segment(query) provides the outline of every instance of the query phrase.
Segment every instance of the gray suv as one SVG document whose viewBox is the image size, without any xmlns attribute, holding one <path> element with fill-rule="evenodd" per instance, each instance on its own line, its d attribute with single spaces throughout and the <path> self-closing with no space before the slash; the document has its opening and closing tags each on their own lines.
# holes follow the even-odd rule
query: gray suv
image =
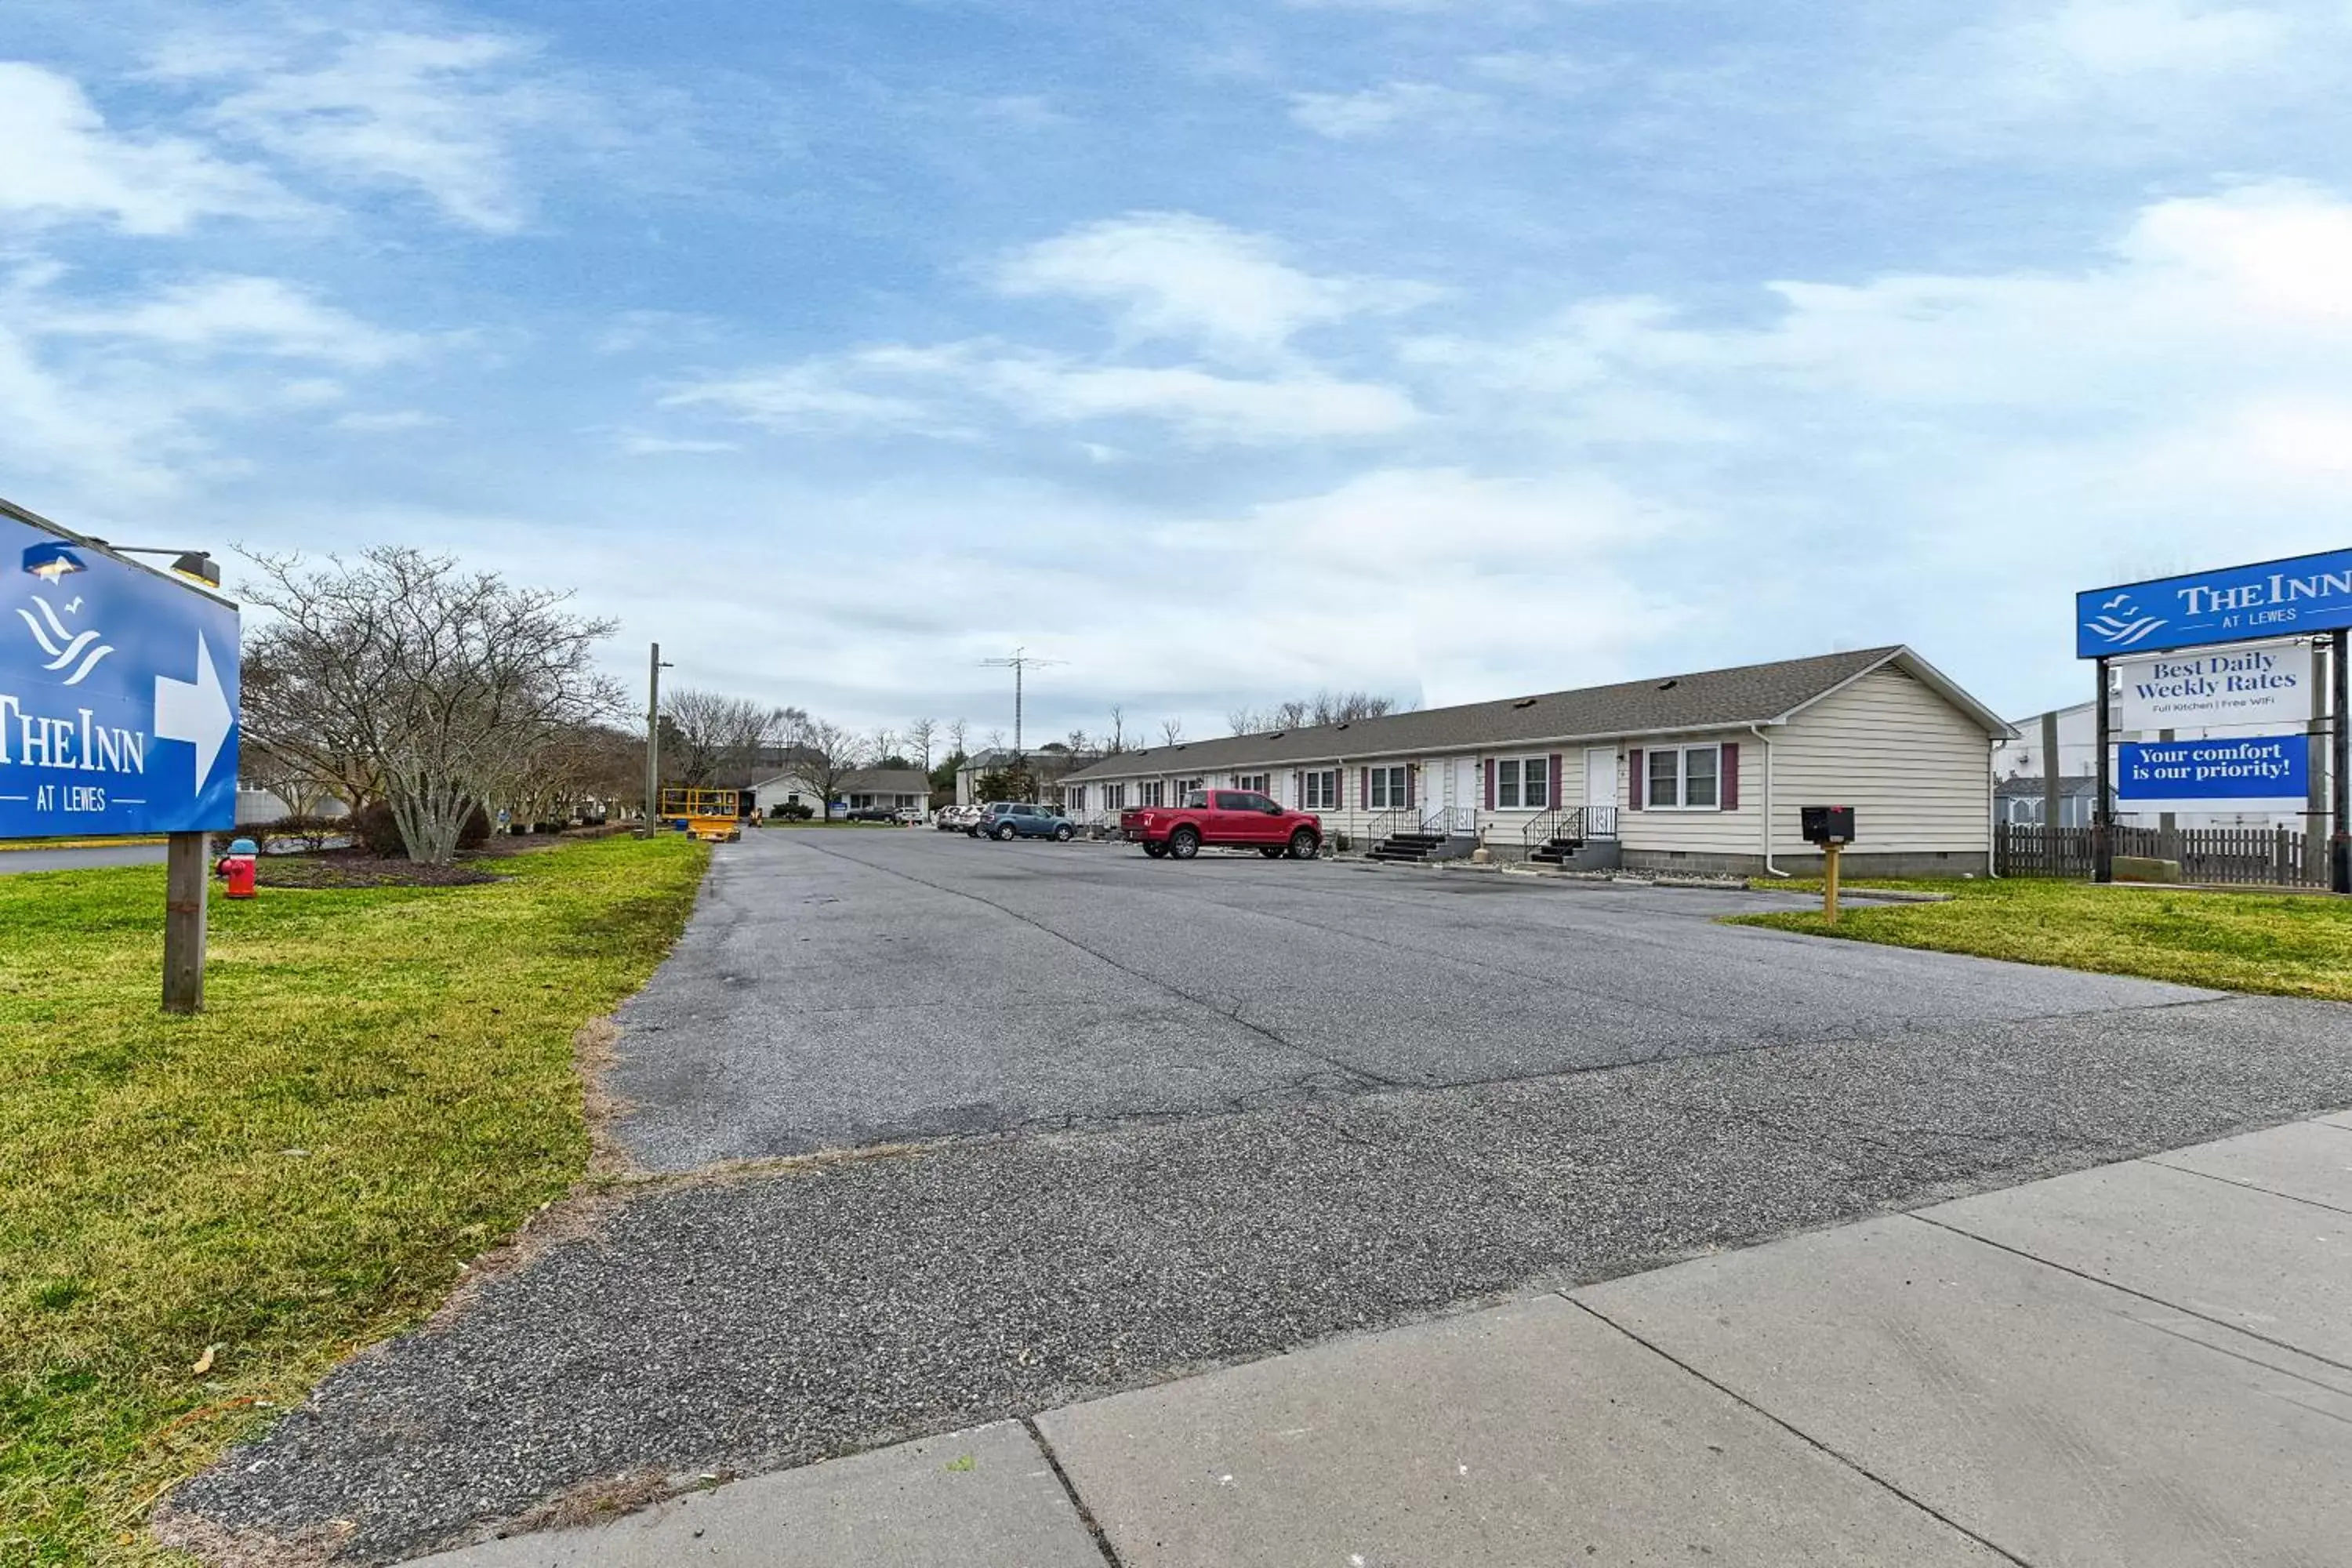
<svg viewBox="0 0 2352 1568">
<path fill-rule="evenodd" d="M 966 832 L 975 837 L 986 836 L 1004 842 L 1018 837 L 1049 837 L 1060 842 L 1069 842 L 1076 835 L 1076 826 L 1055 808 L 1034 804 L 999 802 L 987 805 L 979 819 Z"/>
</svg>

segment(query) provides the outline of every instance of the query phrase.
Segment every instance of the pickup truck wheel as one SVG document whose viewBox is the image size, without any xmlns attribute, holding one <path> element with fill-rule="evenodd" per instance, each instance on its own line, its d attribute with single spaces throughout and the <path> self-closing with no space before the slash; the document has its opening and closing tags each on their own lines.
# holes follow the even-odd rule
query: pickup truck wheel
<svg viewBox="0 0 2352 1568">
<path fill-rule="evenodd" d="M 1146 842 L 1142 847 L 1147 858 L 1164 858 L 1167 853 L 1167 846 L 1163 843 L 1151 843 Z"/>
<path fill-rule="evenodd" d="M 999 826 L 994 831 L 993 837 L 1000 842 L 1010 842 L 1016 835 L 1016 830 L 1013 824 L 1006 822 Z"/>
<path fill-rule="evenodd" d="M 1289 841 L 1288 853 L 1292 858 L 1301 860 L 1311 859 L 1317 855 L 1318 845 L 1316 837 L 1310 829 L 1301 828 L 1293 834 Z"/>
<path fill-rule="evenodd" d="M 1069 825 L 1064 825 L 1055 828 L 1053 837 L 1056 842 L 1069 843 L 1074 837 L 1074 830 Z"/>
<path fill-rule="evenodd" d="M 1178 827 L 1171 833 L 1168 841 L 1168 851 L 1175 859 L 1185 860 L 1194 858 L 1200 847 L 1200 835 L 1196 829 L 1188 826 Z"/>
</svg>

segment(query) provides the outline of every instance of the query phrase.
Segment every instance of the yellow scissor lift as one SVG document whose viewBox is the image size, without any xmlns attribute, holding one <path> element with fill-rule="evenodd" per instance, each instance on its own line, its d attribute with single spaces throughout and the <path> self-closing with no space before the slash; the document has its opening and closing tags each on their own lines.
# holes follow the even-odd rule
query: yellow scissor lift
<svg viewBox="0 0 2352 1568">
<path fill-rule="evenodd" d="M 740 792 L 735 790 L 666 787 L 661 792 L 659 816 L 664 822 L 694 837 L 709 842 L 733 842 L 740 840 Z"/>
</svg>

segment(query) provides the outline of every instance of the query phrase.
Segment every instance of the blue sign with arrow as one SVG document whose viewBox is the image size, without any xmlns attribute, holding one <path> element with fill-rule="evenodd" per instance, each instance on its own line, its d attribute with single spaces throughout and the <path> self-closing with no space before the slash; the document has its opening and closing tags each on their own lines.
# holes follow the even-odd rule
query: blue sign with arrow
<svg viewBox="0 0 2352 1568">
<path fill-rule="evenodd" d="M 171 576 L 11 518 L 0 517 L 0 838 L 226 830 L 234 826 L 238 746 L 239 614 L 234 605 Z"/>
<path fill-rule="evenodd" d="M 2076 608 L 2078 658 L 2128 655 L 2352 627 L 2352 549 L 2281 560 L 2079 593 Z"/>
</svg>

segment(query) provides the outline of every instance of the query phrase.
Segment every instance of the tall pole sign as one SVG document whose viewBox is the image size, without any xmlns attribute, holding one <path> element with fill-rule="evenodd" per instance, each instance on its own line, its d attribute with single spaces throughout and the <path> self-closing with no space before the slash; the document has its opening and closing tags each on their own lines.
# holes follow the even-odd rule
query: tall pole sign
<svg viewBox="0 0 2352 1568">
<path fill-rule="evenodd" d="M 147 567 L 13 507 L 0 510 L 0 839 L 170 835 L 164 1005 L 173 1011 L 194 1011 L 202 1001 L 205 835 L 234 828 L 238 752 L 239 615 L 235 605 L 179 576 Z"/>
<path fill-rule="evenodd" d="M 2111 871 L 2111 802 L 2107 792 L 2113 711 L 2110 662 L 2126 658 L 2136 661 L 2127 675 L 2137 702 L 2171 704 L 2177 715 L 2194 706 L 2237 715 L 2221 722 L 2256 724 L 2285 715 L 2295 677 L 2284 661 L 2259 652 L 2168 661 L 2147 656 L 2303 636 L 2332 642 L 2330 881 L 2337 893 L 2352 893 L 2352 800 L 2347 800 L 2347 654 L 2352 652 L 2352 550 L 2340 550 L 2092 590 L 2077 594 L 2077 658 L 2096 660 L 2098 688 L 2096 876 L 2105 881 Z M 2249 768 L 2275 779 L 2280 799 L 2310 790 L 2294 755 L 2306 742 L 2301 733 L 2284 731 L 2199 751 L 2183 748 L 2133 759 L 2139 784 L 2179 795 L 2212 784 L 2216 795 L 2238 795 Z"/>
</svg>

